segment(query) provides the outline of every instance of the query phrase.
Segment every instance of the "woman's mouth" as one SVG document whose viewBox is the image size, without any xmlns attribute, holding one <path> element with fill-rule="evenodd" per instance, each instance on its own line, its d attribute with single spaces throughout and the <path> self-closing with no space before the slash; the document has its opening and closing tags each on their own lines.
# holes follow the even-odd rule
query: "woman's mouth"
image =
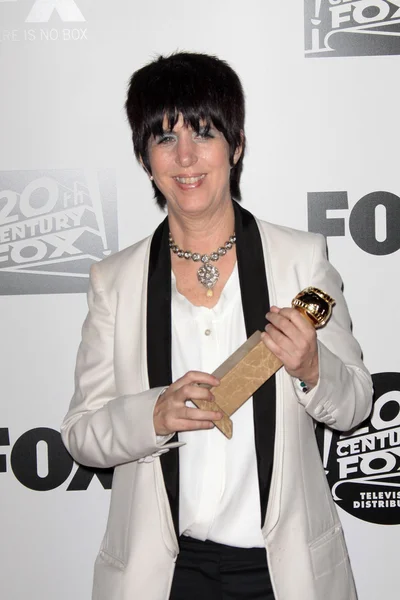
<svg viewBox="0 0 400 600">
<path fill-rule="evenodd" d="M 174 177 L 175 181 L 182 186 L 196 187 L 201 184 L 206 175 L 204 174 L 200 174 L 202 175 L 188 176 L 178 176 Z"/>
</svg>

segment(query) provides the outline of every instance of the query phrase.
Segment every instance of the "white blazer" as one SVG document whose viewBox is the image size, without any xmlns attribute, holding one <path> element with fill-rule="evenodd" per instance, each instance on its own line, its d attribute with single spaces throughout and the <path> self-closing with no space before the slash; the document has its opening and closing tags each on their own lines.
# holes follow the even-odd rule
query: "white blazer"
<svg viewBox="0 0 400 600">
<path fill-rule="evenodd" d="M 93 600 L 168 600 L 178 547 L 160 463 L 159 455 L 180 443 L 157 444 L 153 423 L 153 409 L 162 388 L 149 389 L 146 356 L 146 302 L 150 237 L 92 266 L 88 298 L 89 312 L 84 324 L 76 369 L 76 390 L 62 427 L 62 438 L 71 455 L 80 463 L 95 467 L 115 467 L 108 524 L 95 565 Z M 310 285 L 321 288 L 336 300 L 332 318 L 327 326 L 318 332 L 320 378 L 317 387 L 299 399 L 292 378 L 281 368 L 276 377 L 276 429 L 273 471 L 267 513 L 262 531 L 276 600 L 356 600 L 356 593 L 342 530 L 321 462 L 314 433 L 314 421 L 322 421 L 336 429 L 347 431 L 365 419 L 370 412 L 372 393 L 371 379 L 360 358 L 360 348 L 350 332 L 350 318 L 342 295 L 340 277 L 326 259 L 324 237 L 257 221 L 261 235 L 271 304 L 286 307 L 300 290 Z"/>
</svg>

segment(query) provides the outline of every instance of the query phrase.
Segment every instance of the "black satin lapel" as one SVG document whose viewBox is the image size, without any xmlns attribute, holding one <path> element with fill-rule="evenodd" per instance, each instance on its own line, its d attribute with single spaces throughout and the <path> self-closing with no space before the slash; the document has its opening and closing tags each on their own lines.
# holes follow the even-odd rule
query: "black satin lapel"
<svg viewBox="0 0 400 600">
<path fill-rule="evenodd" d="M 166 218 L 156 230 L 153 236 L 150 249 L 148 280 L 147 313 L 147 361 L 148 375 L 150 388 L 170 385 L 172 381 L 171 360 L 171 266 L 168 239 L 169 230 Z M 160 459 L 174 525 L 177 536 L 179 536 L 179 452 L 174 449 L 161 455 Z M 170 441 L 177 441 L 177 435 Z"/>
<path fill-rule="evenodd" d="M 262 243 L 259 230 L 253 215 L 234 202 L 235 218 L 235 230 L 237 241 L 236 247 L 242 302 L 246 331 L 248 337 L 258 330 L 263 331 L 266 323 L 265 315 L 268 311 L 270 306 Z M 259 388 L 253 397 L 253 402 L 255 437 L 261 509 L 261 524 L 264 524 L 266 513 L 273 465 L 276 407 L 276 389 L 275 376 L 273 376 Z"/>
</svg>

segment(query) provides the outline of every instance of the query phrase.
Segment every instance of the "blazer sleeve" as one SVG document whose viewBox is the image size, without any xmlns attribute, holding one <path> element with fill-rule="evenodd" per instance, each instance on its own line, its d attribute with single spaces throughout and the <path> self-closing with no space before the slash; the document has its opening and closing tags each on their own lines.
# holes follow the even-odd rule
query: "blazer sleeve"
<svg viewBox="0 0 400 600">
<path fill-rule="evenodd" d="M 163 388 L 155 388 L 133 395 L 117 396 L 114 374 L 114 318 L 101 285 L 98 265 L 92 265 L 88 296 L 89 311 L 82 329 L 82 339 L 79 347 L 75 372 L 75 390 L 68 412 L 63 421 L 61 428 L 62 439 L 67 449 L 76 461 L 87 466 L 106 468 L 132 461 L 149 462 L 170 448 L 180 446 L 180 443 L 163 444 L 164 438 L 157 438 L 154 430 L 153 419 L 154 406 Z"/>
<path fill-rule="evenodd" d="M 319 288 L 333 297 L 336 301 L 331 318 L 326 326 L 318 331 L 319 377 L 318 385 L 307 394 L 297 393 L 299 400 L 307 412 L 314 419 L 340 431 L 349 431 L 367 418 L 371 410 L 373 389 L 371 377 L 362 361 L 360 346 L 352 334 L 350 317 L 342 291 L 342 282 L 340 276 L 326 258 L 326 240 L 320 235 L 314 235 L 315 243 L 312 265 L 312 285 Z"/>
</svg>

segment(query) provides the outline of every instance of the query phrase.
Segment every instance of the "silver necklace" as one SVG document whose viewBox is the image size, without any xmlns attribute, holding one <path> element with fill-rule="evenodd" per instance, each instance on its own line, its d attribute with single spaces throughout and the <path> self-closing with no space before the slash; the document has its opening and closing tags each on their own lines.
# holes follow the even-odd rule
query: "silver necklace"
<svg viewBox="0 0 400 600">
<path fill-rule="evenodd" d="M 213 296 L 213 288 L 218 281 L 220 274 L 216 266 L 210 264 L 210 260 L 216 262 L 230 250 L 236 242 L 236 237 L 234 233 L 225 244 L 209 254 L 201 254 L 196 252 L 192 252 L 188 250 L 182 250 L 174 241 L 170 232 L 169 237 L 169 246 L 173 253 L 177 255 L 180 258 L 191 259 L 195 262 L 201 261 L 202 265 L 197 272 L 197 276 L 199 281 L 207 290 L 206 294 L 208 298 Z"/>
</svg>

